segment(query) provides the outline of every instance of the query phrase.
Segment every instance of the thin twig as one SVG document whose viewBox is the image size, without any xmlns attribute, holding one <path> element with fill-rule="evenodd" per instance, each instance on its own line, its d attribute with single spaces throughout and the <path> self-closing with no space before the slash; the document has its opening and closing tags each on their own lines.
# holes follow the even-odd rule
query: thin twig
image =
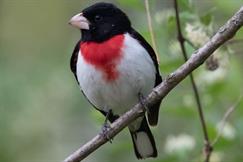
<svg viewBox="0 0 243 162">
<path fill-rule="evenodd" d="M 191 42 L 188 38 L 184 38 L 184 41 L 188 43 L 190 46 L 194 48 L 194 50 L 198 49 L 198 47 Z"/>
<path fill-rule="evenodd" d="M 146 97 L 145 102 L 149 107 L 158 101 L 162 99 L 186 77 L 194 70 L 200 66 L 210 55 L 224 43 L 233 37 L 236 33 L 243 25 L 243 6 L 231 19 L 230 18 L 224 26 L 220 28 L 218 32 L 207 42 L 200 48 L 191 55 L 190 59 L 176 70 L 164 79 L 164 80 L 161 84 L 154 88 L 152 92 Z M 82 160 L 101 146 L 105 143 L 109 141 L 107 137 L 113 138 L 117 134 L 129 124 L 137 118 L 143 114 L 144 109 L 141 104 L 136 104 L 136 105 L 111 124 L 110 129 L 106 133 L 107 136 L 104 136 L 99 134 L 92 139 L 88 142 L 79 148 L 73 153 L 68 156 L 64 161 L 67 162 L 78 162 Z"/>
<path fill-rule="evenodd" d="M 202 107 L 202 106 L 199 94 L 198 89 L 194 80 L 193 74 L 192 73 L 189 75 L 192 86 L 194 93 L 197 105 L 198 110 L 201 123 L 203 132 L 204 133 L 205 147 L 206 158 L 205 162 L 209 162 L 210 156 L 212 151 L 212 147 L 211 147 L 208 135 L 207 128 L 205 121 L 203 112 Z M 177 37 L 180 44 L 180 45 L 184 59 L 185 63 L 188 59 L 188 58 L 184 43 L 185 43 L 185 39 L 182 33 L 181 28 L 180 20 L 179 15 L 179 11 L 178 7 L 177 0 L 174 0 L 174 7 L 176 15 L 176 21 L 178 33 L 178 37 Z"/>
<path fill-rule="evenodd" d="M 243 95 L 240 95 L 240 96 L 236 102 L 237 103 L 235 103 L 228 109 L 224 115 L 224 116 L 220 122 L 220 129 L 219 127 L 217 135 L 216 137 L 213 141 L 211 145 L 214 146 L 218 141 L 221 136 L 226 123 L 229 117 L 239 104 L 242 99 Z"/>
<path fill-rule="evenodd" d="M 146 11 L 147 15 L 147 19 L 149 30 L 152 43 L 152 46 L 155 52 L 158 62 L 160 62 L 158 50 L 157 48 L 155 39 L 154 34 L 152 23 L 150 11 L 149 4 L 148 0 L 144 0 Z"/>
</svg>

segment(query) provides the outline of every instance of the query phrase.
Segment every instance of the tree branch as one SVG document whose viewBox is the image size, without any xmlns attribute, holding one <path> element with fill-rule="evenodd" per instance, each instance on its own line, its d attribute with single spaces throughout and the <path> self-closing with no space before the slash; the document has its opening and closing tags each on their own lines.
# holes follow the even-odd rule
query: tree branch
<svg viewBox="0 0 243 162">
<path fill-rule="evenodd" d="M 189 73 L 190 80 L 192 85 L 192 89 L 193 89 L 199 115 L 201 124 L 202 125 L 202 129 L 203 131 L 205 144 L 204 151 L 206 155 L 206 157 L 205 162 L 209 162 L 210 156 L 213 149 L 210 143 L 207 130 L 207 126 L 206 125 L 204 116 L 201 102 L 197 86 L 194 79 L 192 72 L 190 75 Z M 184 43 L 185 43 L 186 40 L 183 35 L 181 30 L 181 26 L 180 22 L 178 5 L 177 4 L 177 0 L 174 0 L 174 7 L 176 15 L 176 21 L 178 33 L 178 35 L 177 37 L 180 44 L 180 45 L 184 59 L 185 63 L 188 59 L 188 58 Z"/>
<path fill-rule="evenodd" d="M 219 30 L 207 43 L 198 50 L 193 53 L 190 59 L 175 71 L 168 76 L 161 84 L 154 88 L 152 92 L 147 96 L 145 102 L 149 107 L 158 100 L 162 99 L 177 85 L 187 76 L 194 70 L 198 67 L 218 48 L 225 42 L 233 37 L 243 24 L 243 6 L 223 27 L 222 26 Z M 107 135 L 111 138 L 117 134 L 123 129 L 131 122 L 144 113 L 144 107 L 140 104 L 136 104 L 135 106 L 115 121 L 111 124 L 111 128 L 107 131 Z M 91 140 L 82 146 L 63 161 L 68 162 L 79 162 L 109 140 L 106 137 L 99 134 Z"/>
</svg>

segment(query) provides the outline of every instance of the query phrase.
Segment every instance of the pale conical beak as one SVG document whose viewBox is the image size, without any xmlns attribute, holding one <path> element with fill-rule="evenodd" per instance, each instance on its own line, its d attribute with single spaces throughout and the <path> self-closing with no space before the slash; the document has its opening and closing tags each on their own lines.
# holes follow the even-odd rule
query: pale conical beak
<svg viewBox="0 0 243 162">
<path fill-rule="evenodd" d="M 69 24 L 80 29 L 90 30 L 89 29 L 89 24 L 90 24 L 88 20 L 84 17 L 82 13 L 80 13 L 74 16 L 70 19 Z"/>
</svg>

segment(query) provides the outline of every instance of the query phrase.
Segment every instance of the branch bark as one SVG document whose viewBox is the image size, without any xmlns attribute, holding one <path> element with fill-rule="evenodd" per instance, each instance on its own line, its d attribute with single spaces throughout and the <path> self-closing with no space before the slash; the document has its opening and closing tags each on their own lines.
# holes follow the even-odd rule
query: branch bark
<svg viewBox="0 0 243 162">
<path fill-rule="evenodd" d="M 206 59 L 218 48 L 224 43 L 228 40 L 232 38 L 236 33 L 243 25 L 243 5 L 238 12 L 234 14 L 234 16 L 228 20 L 226 24 L 220 28 L 216 34 L 203 46 L 192 54 L 188 61 L 181 66 L 175 71 L 168 76 L 161 84 L 154 88 L 152 92 L 146 97 L 146 103 L 149 107 L 158 100 L 162 99 L 177 85 L 187 76 L 194 70 L 202 64 L 203 64 Z M 123 129 L 131 122 L 144 113 L 144 110 L 142 105 L 138 103 L 131 109 L 114 122 L 111 124 L 111 128 L 107 131 L 107 135 L 111 138 L 117 134 Z M 68 162 L 78 162 L 82 160 L 102 145 L 108 141 L 108 139 L 100 134 L 99 134 L 82 146 L 63 161 Z"/>
</svg>

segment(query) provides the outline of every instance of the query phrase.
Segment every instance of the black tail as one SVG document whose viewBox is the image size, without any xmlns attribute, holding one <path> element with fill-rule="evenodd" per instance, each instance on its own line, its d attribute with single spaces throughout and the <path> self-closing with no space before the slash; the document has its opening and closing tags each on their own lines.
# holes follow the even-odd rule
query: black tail
<svg viewBox="0 0 243 162">
<path fill-rule="evenodd" d="M 162 100 L 160 100 L 152 106 L 147 113 L 148 117 L 148 121 L 151 127 L 152 126 L 156 126 L 158 122 L 159 113 L 160 105 Z"/>
<path fill-rule="evenodd" d="M 130 129 L 129 129 L 131 134 L 134 148 L 135 153 L 138 159 L 143 159 L 149 157 L 157 157 L 157 151 L 154 138 L 149 127 L 145 115 L 142 121 L 140 128 L 135 131 Z"/>
</svg>

